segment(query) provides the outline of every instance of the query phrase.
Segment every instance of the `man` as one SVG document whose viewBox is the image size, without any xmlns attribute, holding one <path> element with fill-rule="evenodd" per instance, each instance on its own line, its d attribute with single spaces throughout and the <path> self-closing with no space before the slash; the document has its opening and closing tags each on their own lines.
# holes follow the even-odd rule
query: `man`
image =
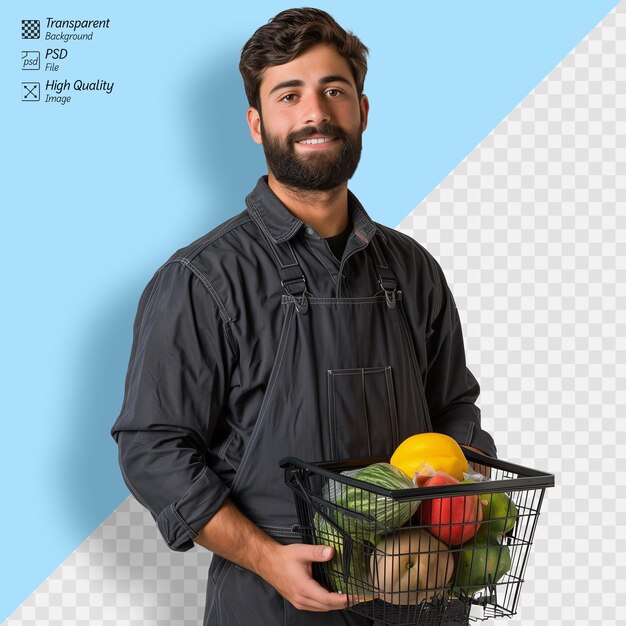
<svg viewBox="0 0 626 626">
<path fill-rule="evenodd" d="M 292 495 L 285 484 L 278 461 L 289 454 L 309 461 L 390 454 L 405 437 L 430 429 L 448 434 L 462 444 L 495 456 L 493 439 L 480 428 L 480 414 L 475 404 L 479 386 L 466 368 L 460 323 L 454 302 L 438 263 L 412 239 L 371 221 L 347 185 L 358 164 L 370 104 L 363 92 L 367 48 L 324 12 L 314 9 L 285 10 L 257 31 L 242 49 L 240 68 L 249 102 L 247 120 L 253 140 L 263 146 L 269 172 L 246 199 L 247 210 L 171 257 L 150 282 L 140 301 L 122 411 L 112 431 L 119 445 L 121 469 L 131 492 L 150 510 L 170 548 L 185 551 L 197 543 L 215 553 L 209 573 L 205 624 L 243 625 L 304 624 L 372 624 L 347 610 L 347 596 L 325 590 L 311 577 L 311 562 L 331 560 L 333 549 L 302 544 Z"/>
</svg>

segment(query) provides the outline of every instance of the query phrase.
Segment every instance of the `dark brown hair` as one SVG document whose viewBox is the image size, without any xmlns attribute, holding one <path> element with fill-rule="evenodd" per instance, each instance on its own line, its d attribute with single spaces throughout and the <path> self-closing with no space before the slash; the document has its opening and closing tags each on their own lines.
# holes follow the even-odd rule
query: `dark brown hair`
<svg viewBox="0 0 626 626">
<path fill-rule="evenodd" d="M 321 43 L 334 45 L 340 55 L 345 58 L 349 65 L 357 88 L 358 95 L 362 95 L 367 68 L 367 59 L 368 49 L 354 34 L 345 30 L 326 12 L 315 8 L 287 9 L 279 13 L 266 24 L 258 28 L 242 49 L 239 67 L 250 106 L 260 110 L 259 89 L 263 72 L 269 67 L 287 63 L 314 46 Z"/>
</svg>

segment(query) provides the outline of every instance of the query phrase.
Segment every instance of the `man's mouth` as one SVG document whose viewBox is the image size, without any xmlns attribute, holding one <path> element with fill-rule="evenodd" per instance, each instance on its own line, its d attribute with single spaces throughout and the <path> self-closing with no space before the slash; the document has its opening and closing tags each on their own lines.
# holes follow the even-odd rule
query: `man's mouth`
<svg viewBox="0 0 626 626">
<path fill-rule="evenodd" d="M 325 137 L 323 138 L 311 138 L 298 141 L 297 142 L 297 143 L 307 145 L 312 145 L 328 143 L 334 140 L 334 138 L 332 137 Z"/>
</svg>

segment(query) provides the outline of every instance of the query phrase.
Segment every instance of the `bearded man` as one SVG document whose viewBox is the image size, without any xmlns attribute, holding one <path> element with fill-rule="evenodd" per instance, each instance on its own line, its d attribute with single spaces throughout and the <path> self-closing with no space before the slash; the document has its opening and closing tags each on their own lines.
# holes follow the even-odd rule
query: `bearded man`
<svg viewBox="0 0 626 626">
<path fill-rule="evenodd" d="M 439 265 L 425 249 L 410 238 L 373 221 L 347 186 L 358 165 L 370 107 L 364 90 L 367 48 L 328 14 L 316 9 L 284 10 L 255 32 L 242 50 L 240 67 L 249 104 L 247 119 L 252 139 L 264 148 L 268 171 L 247 197 L 245 211 L 173 255 L 156 273 L 140 299 L 122 411 L 111 431 L 119 446 L 121 471 L 130 490 L 153 515 L 168 546 L 181 552 L 198 544 L 214 553 L 209 573 L 205 625 L 365 625 L 373 622 L 346 609 L 350 597 L 324 589 L 312 576 L 312 563 L 333 559 L 333 548 L 303 544 L 292 496 L 278 462 L 287 455 L 313 461 L 390 455 L 402 440 L 418 432 L 444 432 L 463 445 L 495 457 L 494 441 L 480 426 L 480 412 L 475 403 L 480 388 L 466 366 L 461 328 L 455 304 Z"/>
</svg>

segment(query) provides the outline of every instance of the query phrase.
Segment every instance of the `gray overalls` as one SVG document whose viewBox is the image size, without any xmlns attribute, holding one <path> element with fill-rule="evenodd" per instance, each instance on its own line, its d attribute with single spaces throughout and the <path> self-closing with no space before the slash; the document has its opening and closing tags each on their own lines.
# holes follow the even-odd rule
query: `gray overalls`
<svg viewBox="0 0 626 626">
<path fill-rule="evenodd" d="M 372 285 L 372 296 L 356 298 L 318 298 L 307 292 L 305 276 L 289 243 L 277 244 L 265 237 L 271 249 L 286 293 L 282 297 L 283 326 L 274 364 L 257 423 L 232 485 L 231 497 L 243 512 L 265 531 L 283 543 L 300 541 L 292 493 L 285 485 L 279 461 L 289 454 L 311 461 L 390 455 L 403 439 L 415 433 L 431 430 L 421 379 L 402 304 L 402 295 L 374 237 L 368 249 L 378 273 L 378 285 Z M 315 625 L 371 625 L 371 621 L 346 611 L 323 613 L 297 611 L 256 575 L 216 556 L 211 567 L 205 624 L 214 626 Z M 259 230 L 264 233 L 262 221 L 258 220 Z"/>
</svg>

